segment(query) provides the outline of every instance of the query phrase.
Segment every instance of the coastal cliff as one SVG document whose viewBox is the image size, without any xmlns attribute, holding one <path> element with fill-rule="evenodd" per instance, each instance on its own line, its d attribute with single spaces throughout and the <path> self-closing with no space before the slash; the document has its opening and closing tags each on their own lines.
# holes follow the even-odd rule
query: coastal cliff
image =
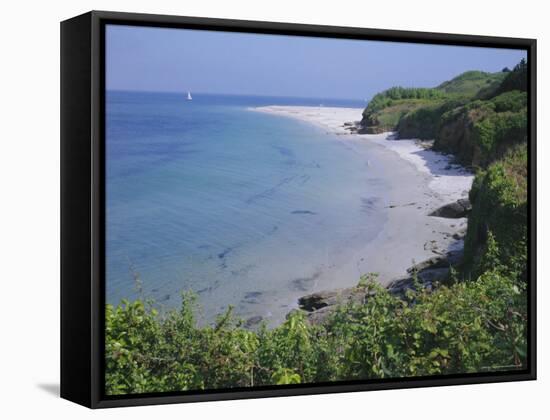
<svg viewBox="0 0 550 420">
<path fill-rule="evenodd" d="M 396 131 L 399 138 L 433 139 L 435 150 L 451 153 L 464 165 L 476 167 L 485 167 L 492 161 L 502 156 L 510 145 L 525 142 L 527 134 L 526 124 L 527 100 L 527 64 L 523 59 L 513 70 L 494 73 L 471 71 L 462 74 L 434 88 L 410 88 L 394 87 L 375 95 L 363 112 L 363 117 L 360 124 L 360 132 L 373 133 L 388 131 Z"/>
<path fill-rule="evenodd" d="M 394 87 L 376 95 L 364 110 L 359 132 L 367 133 L 383 131 L 397 131 L 397 138 L 432 139 L 434 150 L 452 154 L 458 162 L 477 171 L 470 197 L 472 208 L 465 245 L 464 275 L 468 277 L 479 275 L 483 270 L 481 266 L 491 246 L 498 247 L 502 262 L 510 258 L 517 272 L 526 263 L 526 247 L 527 147 L 527 62 L 523 60 L 511 70 L 506 69 L 498 73 L 487 73 L 476 71 L 466 72 L 432 89 L 422 89 Z"/>
</svg>

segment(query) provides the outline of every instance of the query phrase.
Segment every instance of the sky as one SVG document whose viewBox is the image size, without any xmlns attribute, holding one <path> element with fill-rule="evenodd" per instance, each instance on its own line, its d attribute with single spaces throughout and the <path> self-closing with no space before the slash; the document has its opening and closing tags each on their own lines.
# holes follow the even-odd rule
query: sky
<svg viewBox="0 0 550 420">
<path fill-rule="evenodd" d="M 499 71 L 505 67 L 511 68 L 526 56 L 526 51 L 518 50 L 370 41 L 239 33 L 115 25 L 106 25 L 106 84 L 108 90 L 128 90 L 166 92 L 195 92 L 229 94 L 320 98 L 369 99 L 375 94 L 392 86 L 417 87 L 433 87 L 467 70 Z"/>
</svg>

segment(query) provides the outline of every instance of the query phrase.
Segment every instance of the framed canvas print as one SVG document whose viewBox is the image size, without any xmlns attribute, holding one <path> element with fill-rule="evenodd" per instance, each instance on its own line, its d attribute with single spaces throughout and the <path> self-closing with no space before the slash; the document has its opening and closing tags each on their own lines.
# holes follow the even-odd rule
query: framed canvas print
<svg viewBox="0 0 550 420">
<path fill-rule="evenodd" d="M 61 395 L 91 408 L 536 379 L 535 290 L 535 189 L 536 63 L 535 40 L 104 12 L 90 12 L 61 23 L 61 334 Z"/>
</svg>

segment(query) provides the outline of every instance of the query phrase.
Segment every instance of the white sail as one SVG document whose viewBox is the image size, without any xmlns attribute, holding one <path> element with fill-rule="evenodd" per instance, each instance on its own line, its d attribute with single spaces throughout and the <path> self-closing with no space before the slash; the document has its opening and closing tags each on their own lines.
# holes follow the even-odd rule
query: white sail
<svg viewBox="0 0 550 420">
<path fill-rule="evenodd" d="M 187 95 L 187 100 L 192 100 L 192 97 L 190 92 L 188 90 Z"/>
</svg>

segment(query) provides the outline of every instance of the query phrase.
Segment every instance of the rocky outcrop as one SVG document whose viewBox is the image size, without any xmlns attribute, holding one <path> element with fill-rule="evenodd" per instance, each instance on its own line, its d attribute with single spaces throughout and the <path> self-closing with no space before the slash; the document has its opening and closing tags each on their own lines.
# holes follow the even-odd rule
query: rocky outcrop
<svg viewBox="0 0 550 420">
<path fill-rule="evenodd" d="M 458 250 L 456 251 L 451 251 L 443 255 L 435 256 L 421 262 L 410 267 L 407 271 L 410 274 L 417 273 L 421 273 L 427 270 L 442 268 L 449 268 L 450 266 L 454 266 L 459 265 L 463 257 L 463 250 Z"/>
<path fill-rule="evenodd" d="M 388 291 L 392 294 L 401 298 L 405 297 L 407 290 L 413 290 L 417 280 L 424 288 L 431 290 L 439 283 L 445 284 L 449 279 L 450 271 L 450 267 L 458 265 L 462 260 L 463 254 L 462 250 L 449 252 L 446 255 L 436 256 L 415 265 L 409 268 L 406 276 L 393 280 L 387 287 Z M 350 303 L 362 304 L 366 302 L 368 298 L 374 294 L 374 291 L 369 291 L 364 287 L 358 286 L 356 287 L 322 291 L 303 296 L 298 300 L 299 308 L 307 313 L 307 318 L 310 323 L 315 324 L 323 323 L 339 305 Z"/>
<path fill-rule="evenodd" d="M 445 255 L 435 256 L 411 267 L 407 271 L 408 275 L 394 280 L 386 288 L 393 294 L 404 298 L 407 291 L 415 288 L 415 281 L 418 281 L 425 289 L 432 290 L 437 283 L 444 284 L 450 280 L 450 271 L 451 267 L 459 265 L 463 258 L 463 250 L 449 252 Z"/>
<path fill-rule="evenodd" d="M 304 296 L 298 299 L 298 304 L 300 308 L 306 311 L 311 312 L 330 306 L 348 303 L 360 303 L 364 302 L 366 295 L 364 288 L 356 287 L 348 288 L 324 291 L 318 292 Z"/>
<path fill-rule="evenodd" d="M 390 131 L 394 130 L 393 129 L 392 127 L 387 127 L 383 126 L 373 125 L 360 124 L 358 127 L 356 132 L 359 134 L 378 134 Z"/>
<path fill-rule="evenodd" d="M 300 309 L 307 312 L 308 321 L 313 324 L 320 324 L 340 305 L 350 303 L 355 303 L 360 304 L 364 303 L 367 297 L 367 293 L 365 287 L 354 287 L 352 288 L 347 288 L 322 291 L 310 294 L 299 298 L 298 303 Z"/>
<path fill-rule="evenodd" d="M 351 134 L 358 134 L 361 127 L 359 123 L 355 122 L 344 122 L 343 126 L 344 130 L 348 130 L 350 133 Z"/>
<path fill-rule="evenodd" d="M 439 217 L 446 218 L 461 218 L 466 217 L 472 208 L 470 201 L 467 199 L 459 199 L 457 201 L 443 206 L 430 213 L 429 216 Z"/>
</svg>

